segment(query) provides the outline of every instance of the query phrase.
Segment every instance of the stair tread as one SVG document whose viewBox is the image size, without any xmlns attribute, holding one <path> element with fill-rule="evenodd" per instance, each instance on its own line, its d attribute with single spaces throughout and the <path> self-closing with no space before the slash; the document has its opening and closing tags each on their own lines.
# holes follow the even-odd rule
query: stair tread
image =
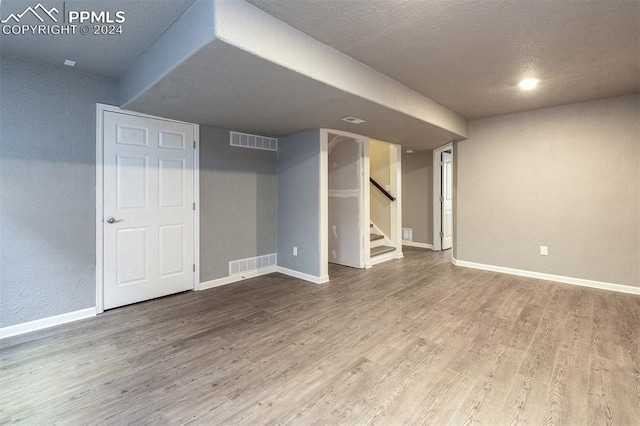
<svg viewBox="0 0 640 426">
<path fill-rule="evenodd" d="M 394 251 L 396 250 L 395 247 L 385 246 L 379 246 L 377 247 L 371 248 L 370 253 L 371 256 L 374 256 Z"/>
<path fill-rule="evenodd" d="M 383 235 L 375 234 L 371 233 L 373 234 L 370 234 L 370 241 L 374 241 L 379 240 L 384 238 L 384 236 Z"/>
</svg>

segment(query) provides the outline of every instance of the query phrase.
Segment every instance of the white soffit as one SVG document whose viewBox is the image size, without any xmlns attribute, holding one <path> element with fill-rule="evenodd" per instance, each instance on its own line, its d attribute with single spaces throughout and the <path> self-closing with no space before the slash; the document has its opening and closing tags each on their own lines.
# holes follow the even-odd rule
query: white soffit
<svg viewBox="0 0 640 426">
<path fill-rule="evenodd" d="M 382 74 L 295 29 L 254 6 L 242 1 L 198 1 L 122 76 L 120 83 L 120 105 L 129 109 L 209 125 L 232 128 L 248 132 L 276 136 L 316 127 L 328 127 L 356 132 L 354 125 L 341 121 L 343 117 L 353 115 L 368 121 L 357 127 L 357 133 L 425 149 L 453 140 L 460 140 L 468 137 L 468 124 L 464 118 Z"/>
</svg>

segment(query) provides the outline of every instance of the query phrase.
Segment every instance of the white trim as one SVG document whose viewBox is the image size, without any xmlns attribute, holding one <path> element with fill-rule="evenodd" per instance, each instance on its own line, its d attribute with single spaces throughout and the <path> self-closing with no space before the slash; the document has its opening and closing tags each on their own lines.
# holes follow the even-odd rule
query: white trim
<svg viewBox="0 0 640 426">
<path fill-rule="evenodd" d="M 297 271 L 287 268 L 280 266 L 276 266 L 276 272 L 296 278 L 307 281 L 317 284 L 321 284 L 325 283 L 329 281 L 329 275 L 324 275 L 319 277 Z"/>
<path fill-rule="evenodd" d="M 453 154 L 453 141 L 443 146 L 434 149 L 432 153 L 433 167 L 433 242 L 433 250 L 438 251 L 442 251 L 440 234 L 442 226 L 442 216 L 440 199 L 442 185 L 441 178 L 441 168 L 440 164 L 441 158 L 441 153 L 450 149 Z M 454 162 L 454 172 L 456 166 Z M 453 207 L 455 211 L 455 205 Z"/>
<path fill-rule="evenodd" d="M 370 176 L 370 139 L 364 137 L 361 141 L 363 148 L 362 153 L 363 157 L 361 162 L 363 169 L 362 171 L 363 181 L 360 188 L 362 196 L 362 226 L 364 227 L 362 248 L 363 250 L 363 257 L 364 269 L 371 268 L 370 257 L 371 244 L 370 237 L 370 225 L 371 221 L 370 210 L 370 188 L 369 184 Z"/>
<path fill-rule="evenodd" d="M 328 129 L 320 129 L 319 175 L 320 186 L 319 203 L 320 208 L 319 227 L 320 225 L 319 234 L 320 239 L 319 244 L 319 251 L 320 271 L 321 275 L 328 276 L 328 248 L 329 244 L 328 225 L 328 200 L 329 196 L 328 191 Z"/>
<path fill-rule="evenodd" d="M 395 192 L 396 201 L 395 202 L 395 209 L 393 202 L 391 209 L 391 221 L 392 227 L 391 238 L 400 255 L 402 252 L 402 204 L 403 200 L 402 195 L 402 177 L 401 158 L 402 149 L 401 145 L 391 144 L 391 180 L 392 188 Z"/>
<path fill-rule="evenodd" d="M 271 267 L 266 267 L 240 274 L 235 274 L 230 276 L 203 282 L 198 285 L 196 289 L 197 291 L 204 290 L 225 285 L 248 279 L 264 275 L 270 274 L 276 272 L 276 266 L 269 266 Z"/>
<path fill-rule="evenodd" d="M 96 313 L 99 314 L 104 311 L 104 288 L 103 284 L 104 270 L 104 260 L 103 243 L 104 239 L 103 220 L 102 214 L 104 209 L 104 192 L 103 171 L 104 167 L 103 150 L 104 143 L 103 138 L 103 119 L 104 111 L 110 110 L 110 108 L 116 108 L 101 104 L 96 104 L 96 186 L 95 190 L 96 194 L 96 228 L 96 251 L 96 261 Z"/>
<path fill-rule="evenodd" d="M 399 254 L 402 257 L 402 253 L 398 254 L 399 253 L 393 252 L 385 253 L 375 256 L 371 257 L 370 264 L 373 266 L 387 261 L 396 259 Z"/>
<path fill-rule="evenodd" d="M 89 308 L 80 310 L 54 316 L 28 322 L 0 328 L 0 340 L 11 337 L 64 324 L 96 316 L 96 307 Z"/>
<path fill-rule="evenodd" d="M 200 208 L 199 165 L 199 151 L 200 147 L 199 128 L 199 124 L 193 124 L 195 145 L 193 167 L 193 184 L 194 200 L 196 208 L 193 213 L 193 237 L 194 249 L 193 247 L 195 270 L 193 280 L 193 290 L 197 290 L 200 282 Z"/>
<path fill-rule="evenodd" d="M 415 247 L 420 248 L 429 249 L 433 250 L 433 245 L 431 244 L 416 242 L 411 241 L 403 240 L 402 245 L 411 247 Z"/>
<path fill-rule="evenodd" d="M 596 281 L 572 277 L 562 276 L 538 272 L 491 265 L 459 260 L 452 257 L 452 263 L 458 266 L 489 271 L 527 277 L 586 287 L 631 294 L 640 295 L 640 287 Z"/>
<path fill-rule="evenodd" d="M 196 207 L 194 214 L 194 262 L 196 266 L 193 281 L 193 291 L 198 288 L 200 272 L 200 203 L 199 180 L 199 150 L 200 146 L 199 133 L 199 125 L 150 115 L 132 111 L 124 110 L 116 106 L 97 103 L 96 108 L 96 233 L 96 303 L 95 310 L 97 314 L 104 312 L 104 234 L 103 230 L 104 190 L 104 160 L 103 156 L 104 140 L 104 112 L 113 112 L 133 116 L 153 119 L 189 125 L 193 126 L 196 145 L 194 152 L 193 173 L 193 181 L 194 200 Z"/>
</svg>

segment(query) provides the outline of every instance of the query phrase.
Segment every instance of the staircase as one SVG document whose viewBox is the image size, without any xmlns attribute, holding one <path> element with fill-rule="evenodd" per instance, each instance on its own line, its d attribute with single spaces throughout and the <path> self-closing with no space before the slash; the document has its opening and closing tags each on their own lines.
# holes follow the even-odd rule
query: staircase
<svg viewBox="0 0 640 426">
<path fill-rule="evenodd" d="M 371 223 L 370 226 L 370 257 L 372 258 L 387 253 L 393 252 L 396 250 L 395 247 L 388 245 L 392 243 L 380 232 L 380 230 Z"/>
</svg>

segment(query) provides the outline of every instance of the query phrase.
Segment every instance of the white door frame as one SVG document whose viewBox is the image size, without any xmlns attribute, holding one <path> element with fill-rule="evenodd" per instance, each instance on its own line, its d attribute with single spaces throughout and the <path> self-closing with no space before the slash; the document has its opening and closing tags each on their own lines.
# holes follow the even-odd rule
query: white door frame
<svg viewBox="0 0 640 426">
<path fill-rule="evenodd" d="M 396 258 L 403 258 L 402 235 L 402 178 L 401 159 L 402 145 L 390 144 L 390 158 L 391 162 L 390 167 L 390 181 L 392 190 L 395 191 L 395 195 L 396 201 L 391 204 L 390 218 L 391 220 L 391 232 L 390 239 L 394 242 L 396 250 Z"/>
<path fill-rule="evenodd" d="M 443 146 L 437 148 L 433 150 L 433 251 L 442 251 L 442 241 L 440 235 L 442 231 L 442 206 L 440 200 L 442 189 L 442 177 L 441 154 L 445 151 L 450 150 L 453 155 L 453 141 Z M 454 161 L 453 168 L 455 174 L 455 162 Z M 453 208 L 455 214 L 455 200 L 454 202 Z M 455 185 L 453 189 L 455 193 Z"/>
<path fill-rule="evenodd" d="M 329 237 L 328 222 L 329 224 L 328 203 L 329 198 L 328 191 L 328 135 L 331 134 L 352 138 L 359 141 L 362 145 L 362 160 L 363 168 L 362 175 L 363 179 L 360 186 L 363 207 L 361 210 L 361 225 L 365 227 L 365 238 L 363 239 L 364 261 L 363 268 L 370 263 L 370 241 L 366 237 L 370 215 L 369 209 L 370 197 L 368 189 L 368 184 L 370 175 L 369 154 L 369 138 L 364 136 L 348 132 L 323 128 L 320 131 L 320 142 L 321 146 L 320 153 L 320 224 L 319 236 L 320 234 L 320 265 L 321 277 L 328 281 L 328 263 Z"/>
<path fill-rule="evenodd" d="M 96 310 L 98 314 L 104 312 L 104 220 L 103 216 L 104 204 L 104 158 L 103 154 L 104 144 L 104 112 L 112 112 L 145 118 L 155 119 L 190 125 L 193 125 L 195 142 L 193 172 L 193 185 L 195 206 L 194 215 L 194 262 L 196 266 L 194 274 L 193 290 L 197 290 L 199 282 L 200 250 L 199 235 L 200 221 L 199 208 L 200 210 L 199 187 L 199 125 L 145 114 L 121 109 L 115 106 L 97 103 L 96 108 Z"/>
</svg>

